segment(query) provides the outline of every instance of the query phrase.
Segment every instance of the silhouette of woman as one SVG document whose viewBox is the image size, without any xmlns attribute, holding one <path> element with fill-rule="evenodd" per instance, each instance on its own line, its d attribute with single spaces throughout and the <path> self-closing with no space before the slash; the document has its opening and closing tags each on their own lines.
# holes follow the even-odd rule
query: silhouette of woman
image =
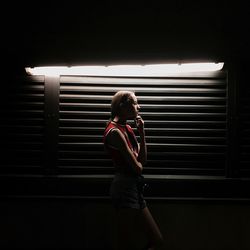
<svg viewBox="0 0 250 250">
<path fill-rule="evenodd" d="M 135 230 L 139 228 L 139 233 L 144 232 L 148 242 L 147 249 L 157 249 L 163 244 L 163 238 L 159 229 L 148 208 L 143 196 L 144 185 L 144 178 L 142 174 L 144 166 L 147 160 L 147 149 L 145 137 L 144 122 L 142 118 L 139 114 L 140 107 L 134 92 L 126 91 L 119 91 L 112 97 L 111 108 L 111 119 L 107 124 L 104 134 L 103 140 L 105 148 L 110 155 L 114 163 L 115 175 L 110 187 L 110 193 L 112 201 L 116 211 L 117 219 L 117 232 L 116 249 L 122 250 L 138 249 L 137 243 L 138 241 L 138 231 Z M 140 139 L 139 144 L 132 128 L 126 122 L 130 119 L 134 119 Z"/>
</svg>

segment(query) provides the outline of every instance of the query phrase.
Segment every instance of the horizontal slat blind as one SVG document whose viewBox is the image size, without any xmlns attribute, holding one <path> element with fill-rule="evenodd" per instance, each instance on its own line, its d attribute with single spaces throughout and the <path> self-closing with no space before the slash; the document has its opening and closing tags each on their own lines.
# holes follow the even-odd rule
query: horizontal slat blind
<svg viewBox="0 0 250 250">
<path fill-rule="evenodd" d="M 44 141 L 43 137 L 44 125 L 44 77 L 40 76 L 41 77 L 27 77 L 7 80 L 7 84 L 2 88 L 1 99 L 2 97 L 1 114 L 1 136 L 1 169 L 0 167 L 1 174 L 25 174 L 27 173 L 32 174 L 41 173 L 43 164 L 43 154 L 44 150 L 43 145 Z"/>
<path fill-rule="evenodd" d="M 210 74 L 172 76 L 164 78 L 134 78 L 112 77 L 81 77 L 61 76 L 60 81 L 60 93 L 59 148 L 58 166 L 61 173 L 113 173 L 112 162 L 104 151 L 102 140 L 103 133 L 106 123 L 110 117 L 110 106 L 111 98 L 117 90 L 131 90 L 136 92 L 141 109 L 141 114 L 145 121 L 146 135 L 148 146 L 148 162 L 144 173 L 220 175 L 225 175 L 225 167 L 227 147 L 227 80 L 224 72 Z"/>
</svg>

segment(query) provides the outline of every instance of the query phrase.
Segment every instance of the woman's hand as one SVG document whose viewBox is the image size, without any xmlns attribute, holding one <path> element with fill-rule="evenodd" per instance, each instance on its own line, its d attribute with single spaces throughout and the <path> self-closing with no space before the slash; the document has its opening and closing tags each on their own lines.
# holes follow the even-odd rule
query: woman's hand
<svg viewBox="0 0 250 250">
<path fill-rule="evenodd" d="M 140 136 L 144 136 L 145 135 L 144 126 L 144 121 L 141 116 L 137 116 L 134 121 Z"/>
</svg>

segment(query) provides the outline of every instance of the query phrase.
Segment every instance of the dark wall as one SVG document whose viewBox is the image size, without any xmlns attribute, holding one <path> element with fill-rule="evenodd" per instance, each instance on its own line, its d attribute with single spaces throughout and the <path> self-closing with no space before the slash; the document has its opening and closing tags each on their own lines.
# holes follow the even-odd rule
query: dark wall
<svg viewBox="0 0 250 250">
<path fill-rule="evenodd" d="M 108 200 L 99 201 L 95 200 L 67 199 L 48 199 L 27 199 L 5 200 L 0 202 L 1 208 L 0 245 L 1 249 L 6 247 L 17 248 L 66 248 L 73 249 L 77 248 L 86 249 L 113 249 L 115 230 L 115 219 L 114 212 Z M 191 201 L 158 201 L 148 200 L 148 205 L 155 219 L 160 227 L 165 239 L 165 249 L 192 250 L 196 249 L 211 250 L 220 250 L 224 249 L 237 250 L 245 250 L 250 248 L 249 232 L 250 228 L 249 204 L 216 201 L 204 202 L 195 200 Z M 138 239 L 143 246 L 144 239 L 138 231 Z"/>
<path fill-rule="evenodd" d="M 235 109 L 235 123 L 239 123 L 239 117 L 244 120 L 242 134 L 233 134 L 236 142 L 247 137 L 244 131 L 249 131 L 247 97 L 249 92 L 246 62 L 249 56 L 249 38 L 247 34 L 249 23 L 249 8 L 240 2 L 216 1 L 167 1 L 164 6 L 154 1 L 149 3 L 124 2 L 121 6 L 115 1 L 74 2 L 36 1 L 31 5 L 27 5 L 20 1 L 14 4 L 6 3 L 3 9 L 6 15 L 0 19 L 3 25 L 1 52 L 4 64 L 3 71 L 7 78 L 24 73 L 24 66 L 88 64 L 137 63 L 180 61 L 225 61 L 231 65 L 231 72 L 235 73 L 236 88 L 240 96 L 236 101 L 241 103 Z M 54 197 L 43 199 L 38 198 L 6 197 L 7 191 L 2 183 L 1 188 L 1 210 L 0 247 L 82 247 L 112 246 L 114 216 L 108 201 L 96 200 L 92 201 L 71 199 L 59 200 Z M 239 198 L 234 203 L 212 202 L 197 203 L 192 199 L 185 202 L 168 202 L 157 199 L 150 206 L 166 237 L 168 249 L 249 249 L 250 244 L 247 234 L 250 229 L 249 206 L 248 202 L 242 203 Z M 228 190 L 225 186 L 220 186 L 224 196 L 249 197 L 249 193 L 244 189 L 245 185 L 238 185 L 235 194 L 233 188 Z M 249 141 L 245 140 L 245 151 L 235 152 L 235 162 L 242 158 L 242 164 L 246 163 L 245 158 Z M 46 185 L 46 191 L 50 191 L 51 186 L 57 190 L 58 186 L 54 183 Z M 245 164 L 243 174 L 249 175 L 249 170 Z M 5 82 L 4 77 L 0 84 L 5 88 Z M 243 170 L 235 168 L 235 175 Z M 20 190 L 31 190 L 29 185 Z M 173 185 L 180 190 L 182 185 Z M 196 185 L 191 188 L 193 194 Z"/>
<path fill-rule="evenodd" d="M 119 4 L 115 1 L 74 1 L 70 3 L 62 1 L 38 1 L 32 5 L 26 5 L 21 2 L 14 5 L 6 3 L 3 9 L 8 15 L 3 18 L 2 53 L 6 55 L 6 60 L 12 65 L 17 63 L 28 66 L 63 64 L 62 65 L 99 63 L 104 64 L 126 62 L 130 63 L 137 62 L 149 62 L 199 60 L 237 61 L 241 58 L 246 58 L 249 54 L 249 38 L 246 34 L 249 26 L 249 8 L 240 1 L 235 2 L 221 1 L 185 1 L 181 0 L 158 2 L 153 1 L 147 2 L 129 1 Z"/>
</svg>

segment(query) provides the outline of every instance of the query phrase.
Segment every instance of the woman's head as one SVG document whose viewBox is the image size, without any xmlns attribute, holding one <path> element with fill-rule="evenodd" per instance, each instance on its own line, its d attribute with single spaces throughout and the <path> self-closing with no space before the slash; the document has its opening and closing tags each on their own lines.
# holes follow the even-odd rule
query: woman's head
<svg viewBox="0 0 250 250">
<path fill-rule="evenodd" d="M 134 92 L 130 91 L 119 91 L 117 92 L 116 92 L 112 99 L 111 106 L 111 119 L 114 119 L 116 116 L 123 117 L 126 119 L 133 119 L 138 115 L 139 109 L 140 108 L 137 102 L 137 99 Z"/>
</svg>

